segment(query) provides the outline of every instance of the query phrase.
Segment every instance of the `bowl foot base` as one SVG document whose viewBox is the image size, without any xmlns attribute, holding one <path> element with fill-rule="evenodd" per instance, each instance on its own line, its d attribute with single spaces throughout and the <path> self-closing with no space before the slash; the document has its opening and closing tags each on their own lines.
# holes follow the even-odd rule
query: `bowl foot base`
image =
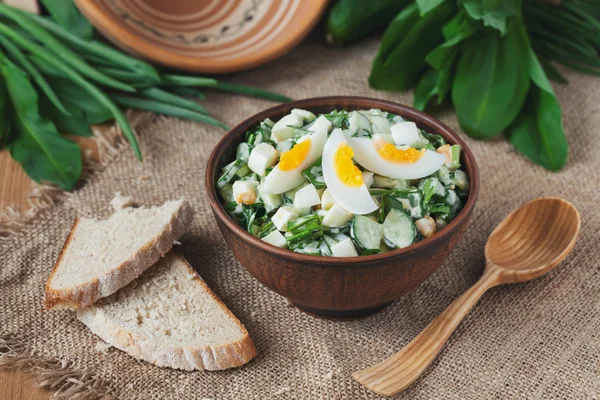
<svg viewBox="0 0 600 400">
<path fill-rule="evenodd" d="M 379 312 L 391 304 L 392 302 L 387 303 L 377 306 L 363 309 L 353 310 L 329 310 L 317 309 L 290 302 L 293 306 L 310 315 L 321 318 L 333 320 L 350 320 L 364 318 Z"/>
</svg>

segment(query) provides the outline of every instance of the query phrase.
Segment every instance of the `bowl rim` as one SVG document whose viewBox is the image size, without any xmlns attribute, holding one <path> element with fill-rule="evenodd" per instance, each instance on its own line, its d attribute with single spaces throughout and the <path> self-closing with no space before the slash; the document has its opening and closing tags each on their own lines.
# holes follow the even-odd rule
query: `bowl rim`
<svg viewBox="0 0 600 400">
<path fill-rule="evenodd" d="M 296 17 L 300 17 L 288 28 L 288 35 L 277 41 L 272 45 L 264 47 L 244 58 L 236 58 L 229 60 L 183 55 L 166 48 L 157 45 L 143 36 L 123 26 L 114 20 L 96 0 L 87 1 L 81 0 L 76 0 L 75 4 L 97 29 L 108 39 L 119 47 L 153 62 L 190 71 L 214 74 L 225 74 L 253 68 L 273 60 L 289 52 L 305 38 L 318 22 L 324 13 L 329 0 L 302 0 L 307 2 L 306 12 Z"/>
<path fill-rule="evenodd" d="M 405 105 L 385 100 L 359 96 L 328 96 L 303 99 L 281 104 L 264 110 L 246 119 L 234 127 L 221 138 L 214 148 L 208 160 L 205 172 L 205 185 L 210 205 L 216 217 L 238 236 L 242 240 L 264 251 L 293 261 L 316 266 L 338 266 L 342 263 L 346 266 L 364 267 L 368 264 L 381 262 L 417 252 L 427 247 L 433 247 L 444 239 L 455 234 L 471 215 L 477 199 L 479 190 L 479 172 L 474 156 L 462 138 L 442 122 L 427 114 Z M 401 249 L 397 249 L 383 253 L 350 257 L 331 257 L 310 255 L 298 253 L 269 244 L 253 236 L 235 222 L 227 213 L 220 202 L 215 183 L 217 168 L 220 159 L 229 146 L 234 144 L 238 137 L 243 135 L 246 131 L 266 118 L 282 112 L 288 112 L 295 108 L 308 109 L 330 105 L 332 110 L 340 103 L 347 103 L 345 108 L 360 107 L 377 108 L 394 113 L 411 120 L 419 125 L 425 122 L 429 125 L 435 127 L 432 133 L 440 134 L 451 143 L 461 145 L 470 185 L 469 195 L 466 204 L 458 215 L 441 231 L 428 238 Z"/>
</svg>

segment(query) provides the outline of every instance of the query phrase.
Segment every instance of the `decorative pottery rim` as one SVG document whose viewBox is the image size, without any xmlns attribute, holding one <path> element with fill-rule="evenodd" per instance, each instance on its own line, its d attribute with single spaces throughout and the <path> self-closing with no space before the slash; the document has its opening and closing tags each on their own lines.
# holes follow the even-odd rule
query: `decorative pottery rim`
<svg viewBox="0 0 600 400">
<path fill-rule="evenodd" d="M 255 67 L 281 56 L 289 51 L 303 40 L 317 23 L 325 10 L 328 0 L 289 0 L 301 4 L 302 12 L 295 12 L 293 16 L 293 23 L 285 25 L 285 34 L 279 34 L 267 40 L 271 42 L 258 48 L 254 51 L 245 53 L 242 57 L 221 58 L 202 55 L 197 56 L 184 54 L 165 47 L 170 45 L 164 42 L 162 46 L 147 38 L 142 34 L 131 29 L 121 23 L 101 4 L 109 0 L 75 0 L 76 5 L 97 29 L 111 41 L 128 52 L 161 64 L 190 71 L 217 74 L 231 73 Z M 175 41 L 185 44 L 184 40 L 176 33 L 167 38 L 176 46 Z M 138 19 L 138 26 L 152 35 L 152 29 Z"/>
<path fill-rule="evenodd" d="M 216 217 L 235 234 L 249 244 L 283 258 L 317 267 L 334 266 L 344 263 L 346 267 L 367 268 L 381 261 L 389 260 L 416 252 L 428 247 L 434 247 L 439 242 L 455 235 L 467 221 L 474 209 L 480 186 L 478 166 L 473 154 L 462 138 L 444 123 L 427 114 L 405 105 L 385 100 L 358 96 L 331 96 L 304 99 L 278 105 L 251 116 L 237 125 L 224 135 L 215 147 L 208 160 L 205 172 L 205 187 L 210 205 Z M 237 145 L 245 132 L 266 118 L 298 108 L 310 110 L 320 106 L 334 106 L 343 102 L 352 102 L 358 107 L 366 105 L 406 117 L 420 124 L 427 124 L 433 133 L 440 134 L 452 144 L 459 144 L 462 148 L 462 154 L 470 184 L 470 192 L 464 207 L 455 218 L 441 231 L 428 238 L 401 249 L 397 249 L 384 253 L 352 257 L 324 257 L 297 253 L 271 245 L 253 236 L 235 222 L 226 212 L 219 198 L 215 185 L 220 160 L 230 146 Z"/>
</svg>

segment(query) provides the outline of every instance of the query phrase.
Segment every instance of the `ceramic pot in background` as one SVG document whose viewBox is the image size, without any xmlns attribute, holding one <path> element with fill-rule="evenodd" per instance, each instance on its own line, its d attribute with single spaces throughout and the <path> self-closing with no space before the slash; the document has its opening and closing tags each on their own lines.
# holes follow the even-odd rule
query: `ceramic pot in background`
<svg viewBox="0 0 600 400">
<path fill-rule="evenodd" d="M 197 72 L 216 74 L 234 72 L 257 66 L 285 54 L 300 42 L 316 24 L 325 10 L 328 0 L 111 0 L 76 0 L 77 6 L 97 29 L 115 44 L 129 52 L 166 66 Z"/>
</svg>

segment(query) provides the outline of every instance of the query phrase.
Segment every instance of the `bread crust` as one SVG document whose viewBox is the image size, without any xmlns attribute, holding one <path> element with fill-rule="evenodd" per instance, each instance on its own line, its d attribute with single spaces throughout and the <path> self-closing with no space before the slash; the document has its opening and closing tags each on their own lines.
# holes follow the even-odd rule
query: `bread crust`
<svg viewBox="0 0 600 400">
<path fill-rule="evenodd" d="M 80 220 L 76 218 L 45 286 L 44 309 L 81 308 L 93 303 L 101 298 L 109 296 L 132 281 L 148 268 L 153 265 L 173 247 L 174 242 L 185 233 L 193 218 L 193 210 L 187 201 L 183 201 L 181 206 L 164 231 L 154 238 L 127 260 L 98 278 L 92 279 L 80 285 L 64 289 L 52 289 L 52 282 L 55 274 L 60 267 L 65 254 L 72 242 Z"/>
<path fill-rule="evenodd" d="M 136 358 L 159 366 L 190 371 L 195 370 L 219 370 L 241 366 L 256 356 L 256 349 L 245 327 L 214 293 L 190 266 L 184 258 L 171 253 L 169 257 L 174 257 L 183 262 L 194 276 L 193 280 L 203 288 L 217 303 L 224 313 L 237 324 L 243 335 L 241 339 L 234 342 L 215 346 L 179 347 L 165 344 L 151 336 L 129 331 L 105 314 L 101 305 L 93 304 L 85 308 L 77 310 L 77 318 L 104 341 Z"/>
</svg>

